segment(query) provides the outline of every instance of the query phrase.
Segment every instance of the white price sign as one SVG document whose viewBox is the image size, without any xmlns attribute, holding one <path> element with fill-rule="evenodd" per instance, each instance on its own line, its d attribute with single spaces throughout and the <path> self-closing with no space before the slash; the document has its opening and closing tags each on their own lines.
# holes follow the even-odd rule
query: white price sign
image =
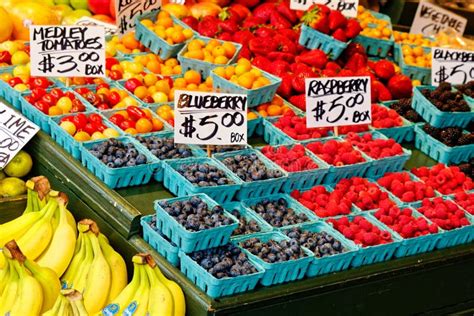
<svg viewBox="0 0 474 316">
<path fill-rule="evenodd" d="M 118 30 L 117 26 L 113 24 L 106 23 L 98 20 L 91 17 L 85 16 L 87 17 L 83 17 L 76 21 L 75 25 L 86 26 L 99 26 L 104 27 L 106 36 L 112 36 L 116 34 Z"/>
<path fill-rule="evenodd" d="M 97 26 L 37 26 L 31 25 L 30 31 L 31 76 L 62 77 L 105 77 L 105 28 Z"/>
<path fill-rule="evenodd" d="M 314 78 L 306 78 L 305 83 L 306 107 L 307 111 L 306 118 L 308 127 L 320 127 L 371 124 L 371 94 L 370 77 L 365 76 L 363 77 Z"/>
<path fill-rule="evenodd" d="M 294 10 L 306 10 L 314 4 L 318 4 L 327 5 L 331 9 L 341 11 L 342 14 L 347 17 L 357 17 L 357 8 L 360 0 L 290 0 L 290 8 Z"/>
<path fill-rule="evenodd" d="M 461 35 L 463 34 L 467 23 L 467 19 L 450 11 L 428 2 L 419 2 L 412 25 L 409 33 L 420 34 L 427 36 L 435 35 L 445 28 L 451 28 Z"/>
<path fill-rule="evenodd" d="M 39 127 L 31 122 L 22 115 L 12 109 L 0 101 L 0 168 L 5 167 L 39 130 Z"/>
<path fill-rule="evenodd" d="M 111 0 L 115 2 L 116 21 L 118 29 L 118 34 L 124 34 L 131 30 L 135 29 L 136 21 L 136 17 L 150 11 L 157 9 L 161 7 L 161 0 Z"/>
<path fill-rule="evenodd" d="M 239 94 L 218 93 L 187 91 L 181 91 L 177 90 L 175 93 L 175 116 L 174 139 L 176 143 L 208 145 L 231 145 L 238 144 L 243 145 L 247 144 L 247 96 Z"/>
<path fill-rule="evenodd" d="M 464 84 L 474 79 L 474 51 L 470 51 L 454 49 L 440 48 L 436 47 L 432 49 L 432 68 L 431 77 L 432 85 L 438 85 L 442 82 L 448 82 L 452 84 Z"/>
</svg>

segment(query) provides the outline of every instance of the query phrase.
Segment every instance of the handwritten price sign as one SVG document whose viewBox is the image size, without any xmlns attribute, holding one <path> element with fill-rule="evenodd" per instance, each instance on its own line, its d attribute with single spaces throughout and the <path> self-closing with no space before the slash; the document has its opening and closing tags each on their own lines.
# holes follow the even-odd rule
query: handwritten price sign
<svg viewBox="0 0 474 316">
<path fill-rule="evenodd" d="M 294 10 L 306 10 L 314 4 L 320 4 L 327 5 L 330 9 L 341 11 L 342 14 L 348 17 L 357 17 L 357 9 L 359 0 L 290 0 L 290 8 Z"/>
<path fill-rule="evenodd" d="M 307 117 L 307 127 L 320 127 L 369 124 L 371 121 L 371 100 L 370 77 L 365 77 L 318 78 L 307 78 L 305 82 Z"/>
<path fill-rule="evenodd" d="M 95 26 L 37 26 L 31 25 L 30 30 L 31 72 L 31 76 L 68 77 L 105 77 L 105 31 L 103 27 Z"/>
<path fill-rule="evenodd" d="M 440 48 L 437 47 L 432 49 L 432 72 L 431 76 L 432 80 L 432 85 L 438 85 L 442 82 L 448 82 L 454 84 L 464 84 L 474 79 L 474 52 L 470 51 L 454 49 Z"/>
<path fill-rule="evenodd" d="M 0 102 L 0 168 L 5 167 L 39 130 L 39 127 L 31 122 L 23 116 L 7 106 L 4 103 Z"/>
<path fill-rule="evenodd" d="M 420 2 L 418 5 L 414 20 L 410 29 L 410 33 L 421 34 L 428 36 L 434 35 L 438 33 L 442 30 L 449 27 L 453 29 L 460 34 L 463 34 L 467 24 L 467 19 L 459 15 L 453 13 L 440 7 L 428 2 Z"/>
<path fill-rule="evenodd" d="M 161 7 L 161 0 L 111 0 L 116 1 L 115 5 L 117 26 L 119 34 L 124 34 L 131 30 L 135 29 L 136 21 L 136 17 L 144 13 Z"/>
<path fill-rule="evenodd" d="M 83 17 L 76 21 L 75 25 L 86 26 L 99 26 L 104 27 L 105 31 L 106 36 L 112 36 L 117 34 L 118 29 L 116 25 L 103 22 L 98 20 L 91 17 Z"/>
<path fill-rule="evenodd" d="M 247 144 L 247 95 L 202 92 L 180 91 L 175 92 L 175 126 L 174 130 L 176 143 L 208 145 L 220 145 Z"/>
</svg>

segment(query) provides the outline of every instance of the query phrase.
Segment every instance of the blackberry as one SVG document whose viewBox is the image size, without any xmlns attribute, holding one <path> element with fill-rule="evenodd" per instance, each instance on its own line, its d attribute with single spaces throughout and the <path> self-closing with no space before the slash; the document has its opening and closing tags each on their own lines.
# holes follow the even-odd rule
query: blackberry
<svg viewBox="0 0 474 316">
<path fill-rule="evenodd" d="M 422 118 L 416 111 L 412 110 L 408 110 L 405 114 L 404 117 L 408 120 L 415 123 L 424 121 L 423 120 Z"/>
<path fill-rule="evenodd" d="M 474 134 L 470 133 L 472 134 L 465 134 L 460 137 L 459 138 L 457 144 L 461 146 L 463 145 L 467 145 L 472 144 L 474 143 Z"/>
<path fill-rule="evenodd" d="M 444 93 L 443 91 L 439 97 L 439 100 L 443 102 L 447 102 L 448 100 L 453 99 L 453 94 L 456 95 L 453 92 L 449 91 L 444 91 Z"/>
<path fill-rule="evenodd" d="M 440 140 L 446 144 L 447 145 L 452 147 L 453 146 L 457 145 L 459 139 L 462 135 L 462 129 L 457 127 L 449 127 L 442 130 L 440 134 Z"/>
<path fill-rule="evenodd" d="M 429 135 L 437 139 L 441 136 L 440 135 L 441 130 L 435 127 L 434 127 L 427 123 L 423 127 L 423 131 Z"/>
<path fill-rule="evenodd" d="M 452 87 L 450 83 L 446 82 L 441 82 L 443 83 L 440 83 L 438 87 L 437 86 L 436 90 L 441 91 L 451 91 L 452 89 Z"/>
<path fill-rule="evenodd" d="M 422 95 L 426 97 L 426 98 L 430 98 L 431 96 L 431 91 L 427 89 L 422 89 L 424 90 L 421 90 Z"/>
</svg>

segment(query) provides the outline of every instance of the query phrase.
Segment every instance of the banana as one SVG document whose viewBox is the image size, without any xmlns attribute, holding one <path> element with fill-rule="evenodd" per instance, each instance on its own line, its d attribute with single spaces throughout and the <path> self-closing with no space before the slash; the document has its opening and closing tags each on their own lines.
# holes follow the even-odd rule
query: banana
<svg viewBox="0 0 474 316">
<path fill-rule="evenodd" d="M 75 247 L 74 251 L 74 255 L 67 269 L 63 275 L 62 274 L 61 280 L 65 285 L 66 289 L 67 288 L 71 287 L 72 282 L 78 270 L 81 266 L 86 254 L 84 244 L 82 241 L 83 239 L 83 235 L 84 234 L 80 233 L 77 238 Z"/>
<path fill-rule="evenodd" d="M 63 295 L 59 294 L 51 309 L 46 312 L 43 313 L 42 316 L 56 316 L 60 315 L 59 313 L 59 309 L 61 305 L 62 297 L 62 296 Z"/>
<path fill-rule="evenodd" d="M 3 253 L 3 250 L 0 251 L 0 255 L 1 261 L 2 259 L 4 263 L 1 269 L 0 270 L 0 298 L 2 294 L 4 289 L 7 284 L 7 279 L 9 278 L 10 268 L 9 262 L 5 257 Z"/>
<path fill-rule="evenodd" d="M 73 311 L 70 302 L 64 296 L 60 295 L 60 305 L 57 316 L 63 315 L 64 316 L 73 315 Z"/>
<path fill-rule="evenodd" d="M 121 292 L 114 300 L 112 303 L 105 307 L 102 311 L 103 315 L 121 315 L 125 309 L 132 300 L 137 290 L 140 285 L 140 274 L 137 263 L 134 263 L 134 271 L 133 276 L 131 281 Z"/>
<path fill-rule="evenodd" d="M 140 284 L 131 302 L 127 307 L 123 313 L 125 315 L 141 316 L 145 316 L 147 313 L 149 297 L 150 289 L 150 285 L 146 271 L 144 269 L 144 263 L 143 258 L 139 259 L 136 258 L 141 256 L 135 255 L 132 259 L 132 261 L 136 262 L 139 274 L 140 281 L 139 282 Z"/>
<path fill-rule="evenodd" d="M 168 289 L 163 283 L 161 283 L 157 275 L 149 264 L 145 264 L 144 268 L 147 274 L 151 286 L 150 290 L 148 306 L 147 310 L 150 316 L 173 316 L 174 314 L 173 309 L 174 305 L 173 298 L 170 291 Z"/>
<path fill-rule="evenodd" d="M 67 221 L 67 209 L 66 211 L 67 196 L 63 194 L 58 198 L 59 207 L 57 211 L 59 222 L 50 243 L 46 249 L 36 261 L 41 266 L 50 268 L 57 273 L 58 278 L 63 274 L 72 259 L 74 252 L 74 246 L 76 241 L 75 234 L 75 229 L 71 228 Z"/>
<path fill-rule="evenodd" d="M 78 238 L 77 237 L 77 233 L 76 222 L 74 217 L 70 211 L 66 209 L 66 217 L 68 225 L 72 228 L 73 231 L 75 236 L 74 239 Z"/>
<path fill-rule="evenodd" d="M 15 259 L 13 262 L 19 276 L 19 286 L 18 295 L 15 302 L 11 309 L 10 314 L 12 316 L 39 315 L 42 307 L 43 301 L 43 292 L 41 287 L 38 281 L 34 277 L 29 274 L 27 270 L 21 262 Z"/>
<path fill-rule="evenodd" d="M 46 210 L 43 217 L 42 217 L 35 223 L 31 227 L 26 233 L 17 240 L 18 245 L 22 251 L 25 256 L 31 260 L 36 260 L 47 247 L 51 240 L 53 233 L 53 229 L 51 224 L 51 220 L 58 206 L 57 198 L 50 198 L 48 203 L 45 208 Z M 36 211 L 31 214 L 37 213 Z"/>
<path fill-rule="evenodd" d="M 100 247 L 110 268 L 113 272 L 111 275 L 111 284 L 109 294 L 107 299 L 107 303 L 112 302 L 120 293 L 124 289 L 127 284 L 127 274 L 126 265 L 124 260 L 121 255 L 116 252 L 108 243 L 108 241 L 103 234 L 99 233 L 98 239 L 99 241 Z"/>
<path fill-rule="evenodd" d="M 43 304 L 40 312 L 44 313 L 52 309 L 59 296 L 61 285 L 57 275 L 52 269 L 46 267 L 42 267 L 33 261 L 26 259 L 24 264 L 26 268 L 30 271 L 33 277 L 38 281 L 42 288 L 43 294 Z"/>
<path fill-rule="evenodd" d="M 88 273 L 94 259 L 94 255 L 91 243 L 89 238 L 87 238 L 86 234 L 82 232 L 82 243 L 84 250 L 83 249 L 84 254 L 84 258 L 82 262 L 80 262 L 75 273 L 70 281 L 70 287 L 75 289 L 83 293 L 85 289 L 87 278 Z"/>
<path fill-rule="evenodd" d="M 44 214 L 43 212 L 32 212 L 23 214 L 15 219 L 6 223 L 0 225 L 0 230 L 2 233 L 0 239 L 0 247 L 7 243 L 8 241 L 13 240 L 17 240 L 27 232 Z"/>
<path fill-rule="evenodd" d="M 175 282 L 166 278 L 162 273 L 158 266 L 156 264 L 151 256 L 148 256 L 149 263 L 151 267 L 152 267 L 160 282 L 166 286 L 171 293 L 173 297 L 174 306 L 173 309 L 173 316 L 185 316 L 186 312 L 186 306 L 185 301 L 184 294 L 180 286 Z"/>
<path fill-rule="evenodd" d="M 111 282 L 111 271 L 109 266 L 100 247 L 100 244 L 97 236 L 99 232 L 95 223 L 91 221 L 90 230 L 85 236 L 90 240 L 92 246 L 94 258 L 88 273 L 87 278 L 86 286 L 83 293 L 84 297 L 84 304 L 88 313 L 91 314 L 99 312 L 106 304 L 108 299 Z"/>
<path fill-rule="evenodd" d="M 0 315 L 5 315 L 11 308 L 15 302 L 17 297 L 17 293 L 19 288 L 19 277 L 18 273 L 15 268 L 11 259 L 7 259 L 9 262 L 9 275 L 6 281 L 6 285 L 2 294 L 0 298 Z"/>
<path fill-rule="evenodd" d="M 64 295 L 69 301 L 71 305 L 73 313 L 74 316 L 88 316 L 87 310 L 85 308 L 82 295 L 79 291 L 73 290 L 63 290 L 62 292 Z"/>
<path fill-rule="evenodd" d="M 47 201 L 47 196 L 51 189 L 50 184 L 47 178 L 43 176 L 34 177 L 26 182 L 27 192 L 27 206 L 24 213 L 35 212 L 39 211 L 46 205 Z"/>
</svg>

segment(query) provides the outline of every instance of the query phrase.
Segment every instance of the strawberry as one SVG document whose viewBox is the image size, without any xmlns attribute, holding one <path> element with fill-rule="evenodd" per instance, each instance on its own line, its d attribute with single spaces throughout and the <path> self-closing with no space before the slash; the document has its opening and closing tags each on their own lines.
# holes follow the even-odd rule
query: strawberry
<svg viewBox="0 0 474 316">
<path fill-rule="evenodd" d="M 347 24 L 344 31 L 347 38 L 350 39 L 355 38 L 362 30 L 362 29 L 359 23 L 356 19 L 349 19 L 347 22 Z"/>
<path fill-rule="evenodd" d="M 330 33 L 329 24 L 329 18 L 326 16 L 321 16 L 317 21 L 313 22 L 311 26 L 316 30 L 320 32 L 325 34 L 329 34 Z"/>
<path fill-rule="evenodd" d="M 257 55 L 264 55 L 264 56 L 271 52 L 276 50 L 278 45 L 272 38 L 268 38 L 264 40 L 260 38 L 254 38 L 249 41 L 248 45 L 251 52 Z"/>
<path fill-rule="evenodd" d="M 299 32 L 293 29 L 289 28 L 287 29 L 282 29 L 278 30 L 278 34 L 279 34 L 290 40 L 295 43 L 298 42 L 299 36 L 300 36 Z"/>
<path fill-rule="evenodd" d="M 199 23 L 197 29 L 197 30 L 201 35 L 209 37 L 215 37 L 219 31 L 219 26 L 218 28 L 219 20 L 217 17 L 208 15 L 210 16 L 205 16 Z"/>
<path fill-rule="evenodd" d="M 252 56 L 252 52 L 249 50 L 248 46 L 243 46 L 239 53 L 238 59 L 239 58 L 245 58 L 250 60 Z"/>
<path fill-rule="evenodd" d="M 379 102 L 383 102 L 387 101 L 392 100 L 392 95 L 389 89 L 387 89 L 383 84 L 379 87 L 378 96 L 378 100 Z"/>
<path fill-rule="evenodd" d="M 341 68 L 337 63 L 333 61 L 330 61 L 326 64 L 325 69 L 330 70 L 334 70 L 332 71 L 338 72 L 342 69 Z"/>
<path fill-rule="evenodd" d="M 280 77 L 281 75 L 286 73 L 290 70 L 290 66 L 289 63 L 283 60 L 277 60 L 272 63 L 271 72 L 271 73 L 276 75 Z"/>
<path fill-rule="evenodd" d="M 293 95 L 289 98 L 289 102 L 298 108 L 304 111 L 306 111 L 306 106 L 305 97 L 305 93 L 297 95 Z"/>
<path fill-rule="evenodd" d="M 273 61 L 279 60 L 283 60 L 289 62 L 293 62 L 295 57 L 293 54 L 289 53 L 282 52 L 278 51 L 274 51 L 267 54 L 268 59 L 269 59 Z"/>
<path fill-rule="evenodd" d="M 263 24 L 266 23 L 263 19 L 253 16 L 248 16 L 243 22 L 241 26 L 242 30 L 243 29 L 253 30 L 259 27 Z"/>
<path fill-rule="evenodd" d="M 277 11 L 272 11 L 270 17 L 270 24 L 276 28 L 277 29 L 284 29 L 291 28 L 292 26 L 292 24 L 284 17 Z"/>
<path fill-rule="evenodd" d="M 182 21 L 194 30 L 197 30 L 199 22 L 195 17 L 191 16 L 187 16 L 183 18 Z"/>
<path fill-rule="evenodd" d="M 217 34 L 217 39 L 223 40 L 226 41 L 232 41 L 233 38 L 231 33 L 229 32 L 223 32 L 218 35 Z"/>
<path fill-rule="evenodd" d="M 332 35 L 333 38 L 342 42 L 347 42 L 348 39 L 343 29 L 336 29 Z"/>
<path fill-rule="evenodd" d="M 292 93 L 292 79 L 293 75 L 286 73 L 285 73 L 280 76 L 282 80 L 282 81 L 277 91 L 277 93 L 286 99 L 290 97 Z M 273 74 L 277 75 L 276 73 Z"/>
<path fill-rule="evenodd" d="M 264 38 L 273 37 L 276 33 L 276 31 L 268 26 L 264 26 L 260 27 L 252 33 L 255 35 L 255 36 Z"/>
<path fill-rule="evenodd" d="M 266 2 L 268 3 L 263 3 L 256 7 L 252 12 L 253 16 L 262 20 L 262 23 L 266 23 L 270 21 L 270 17 L 272 13 L 276 11 L 276 6 L 274 3 L 270 3 Z"/>
<path fill-rule="evenodd" d="M 272 64 L 270 60 L 263 56 L 257 56 L 252 60 L 252 64 L 257 67 L 265 71 L 271 71 L 272 67 Z"/>
<path fill-rule="evenodd" d="M 394 99 L 408 98 L 411 97 L 413 88 L 412 83 L 409 77 L 406 76 L 401 74 L 397 74 L 390 78 L 390 79 L 388 83 L 388 88 L 391 92 L 393 96 Z"/>
<path fill-rule="evenodd" d="M 241 30 L 239 31 L 234 33 L 233 36 L 233 41 L 241 44 L 244 46 L 246 46 L 251 39 L 255 37 L 254 36 L 250 31 L 246 30 Z"/>
<path fill-rule="evenodd" d="M 295 61 L 298 62 L 304 63 L 310 66 L 315 67 L 319 69 L 323 69 L 325 68 L 328 61 L 327 55 L 321 50 L 319 49 L 313 49 L 315 50 L 308 51 L 302 54 L 301 54 L 295 58 Z"/>
<path fill-rule="evenodd" d="M 302 17 L 301 20 L 303 23 L 323 33 L 328 34 L 330 31 L 329 26 L 329 22 L 328 18 L 329 10 L 326 6 L 316 5 L 312 5 Z"/>
<path fill-rule="evenodd" d="M 278 47 L 277 50 L 281 52 L 288 53 L 294 55 L 296 54 L 296 47 L 295 43 L 286 37 L 277 33 L 273 38 L 277 43 Z"/>
<path fill-rule="evenodd" d="M 305 91 L 305 73 L 301 73 L 294 75 L 292 81 L 292 86 L 296 93 L 304 93 Z"/>
<path fill-rule="evenodd" d="M 236 19 L 230 18 L 229 19 L 221 20 L 219 20 L 218 26 L 220 30 L 225 32 L 234 33 L 238 31 L 239 29 L 238 23 Z"/>
<path fill-rule="evenodd" d="M 305 71 L 312 71 L 312 68 L 309 66 L 303 63 L 296 62 L 290 65 L 290 71 L 294 73 L 297 73 Z"/>
<path fill-rule="evenodd" d="M 375 63 L 373 68 L 376 75 L 380 78 L 384 80 L 389 80 L 395 73 L 395 69 L 394 65 L 390 61 L 382 59 L 383 60 L 380 60 Z"/>
<path fill-rule="evenodd" d="M 335 31 L 337 30 L 345 27 L 347 23 L 347 20 L 341 12 L 337 10 L 331 10 L 328 16 L 329 20 L 329 27 L 331 31 Z"/>
<path fill-rule="evenodd" d="M 295 24 L 298 20 L 298 18 L 294 10 L 290 9 L 290 7 L 289 2 L 282 1 L 276 6 L 276 10 L 285 18 L 292 24 Z"/>
<path fill-rule="evenodd" d="M 260 0 L 235 0 L 233 4 L 231 5 L 239 4 L 237 5 L 241 5 L 246 8 L 252 8 L 259 4 L 260 2 Z"/>
<path fill-rule="evenodd" d="M 250 10 L 246 6 L 236 3 L 234 3 L 230 5 L 229 10 L 231 10 L 233 16 L 238 16 L 238 20 L 239 22 L 242 21 L 251 14 Z"/>
</svg>

